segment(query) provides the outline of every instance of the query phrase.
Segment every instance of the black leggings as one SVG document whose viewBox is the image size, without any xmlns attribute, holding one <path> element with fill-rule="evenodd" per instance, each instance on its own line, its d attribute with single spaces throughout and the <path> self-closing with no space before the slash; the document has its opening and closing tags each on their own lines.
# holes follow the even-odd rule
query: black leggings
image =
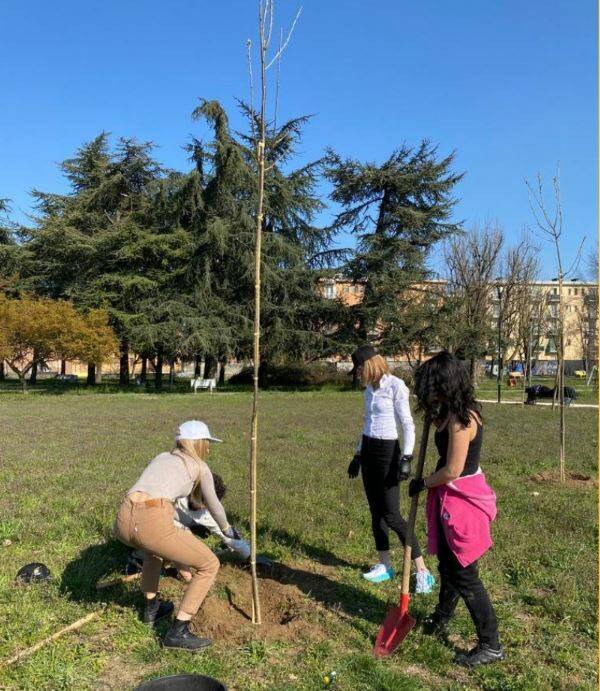
<svg viewBox="0 0 600 691">
<path fill-rule="evenodd" d="M 407 524 L 400 514 L 399 503 L 398 465 L 400 457 L 399 445 L 397 440 L 382 440 L 363 436 L 361 451 L 361 469 L 364 486 L 372 518 L 372 528 L 377 551 L 389 551 L 388 533 L 390 528 L 397 534 L 403 545 L 405 544 Z M 415 559 L 421 556 L 421 551 L 417 540 L 413 534 L 412 543 L 412 558 Z"/>
<path fill-rule="evenodd" d="M 462 567 L 448 545 L 441 522 L 438 525 L 438 550 L 439 570 L 441 579 L 438 610 L 440 615 L 448 618 L 452 616 L 460 597 L 463 599 L 474 623 L 480 643 L 486 643 L 496 650 L 499 646 L 499 640 L 496 615 L 488 595 L 479 577 L 477 560 L 466 567 Z"/>
</svg>

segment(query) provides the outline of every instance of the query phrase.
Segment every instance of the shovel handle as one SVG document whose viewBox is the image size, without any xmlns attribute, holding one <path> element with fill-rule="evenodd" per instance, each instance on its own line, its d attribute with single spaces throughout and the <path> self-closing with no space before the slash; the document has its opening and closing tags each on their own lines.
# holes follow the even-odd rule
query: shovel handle
<svg viewBox="0 0 600 691">
<path fill-rule="evenodd" d="M 401 589 L 401 603 L 406 602 L 407 598 L 402 596 L 408 596 L 409 592 L 412 552 L 412 542 L 415 524 L 419 498 L 419 493 L 412 498 L 408 522 L 404 552 Z M 415 476 L 416 480 L 422 479 L 431 422 L 430 417 L 425 417 L 420 444 Z"/>
</svg>

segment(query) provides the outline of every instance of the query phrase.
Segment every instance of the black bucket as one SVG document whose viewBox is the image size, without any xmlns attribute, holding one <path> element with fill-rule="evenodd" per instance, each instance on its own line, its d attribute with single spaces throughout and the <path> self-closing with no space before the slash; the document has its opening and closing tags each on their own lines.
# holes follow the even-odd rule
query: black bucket
<svg viewBox="0 0 600 691">
<path fill-rule="evenodd" d="M 154 679 L 144 683 L 133 690 L 136 691 L 227 691 L 226 686 L 222 683 L 214 678 L 202 675 L 190 674 L 183 674 Z"/>
</svg>

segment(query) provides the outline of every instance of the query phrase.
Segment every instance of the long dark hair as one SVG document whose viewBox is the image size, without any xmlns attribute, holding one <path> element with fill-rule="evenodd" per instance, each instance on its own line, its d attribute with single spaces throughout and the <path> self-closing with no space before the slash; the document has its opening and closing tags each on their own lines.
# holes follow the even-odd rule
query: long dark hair
<svg viewBox="0 0 600 691">
<path fill-rule="evenodd" d="M 471 420 L 471 412 L 475 412 L 481 419 L 481 406 L 475 398 L 474 390 L 468 373 L 462 361 L 447 351 L 443 351 L 417 367 L 414 378 L 415 383 L 414 391 L 418 401 L 418 409 L 434 421 L 441 422 L 450 414 L 454 415 L 463 425 L 468 426 Z"/>
</svg>

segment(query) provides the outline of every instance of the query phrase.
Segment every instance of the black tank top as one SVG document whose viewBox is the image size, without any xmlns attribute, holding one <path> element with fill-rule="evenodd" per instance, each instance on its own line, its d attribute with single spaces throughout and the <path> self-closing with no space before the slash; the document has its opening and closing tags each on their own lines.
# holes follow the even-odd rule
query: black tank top
<svg viewBox="0 0 600 691">
<path fill-rule="evenodd" d="M 481 451 L 483 436 L 483 425 L 476 419 L 477 428 L 477 432 L 475 436 L 469 444 L 467 455 L 463 472 L 461 473 L 461 477 L 474 474 L 478 469 L 480 462 Z M 449 437 L 448 424 L 441 430 L 436 430 L 434 438 L 437 449 L 440 456 L 437 464 L 436 471 L 439 470 L 446 465 L 449 441 Z"/>
</svg>

